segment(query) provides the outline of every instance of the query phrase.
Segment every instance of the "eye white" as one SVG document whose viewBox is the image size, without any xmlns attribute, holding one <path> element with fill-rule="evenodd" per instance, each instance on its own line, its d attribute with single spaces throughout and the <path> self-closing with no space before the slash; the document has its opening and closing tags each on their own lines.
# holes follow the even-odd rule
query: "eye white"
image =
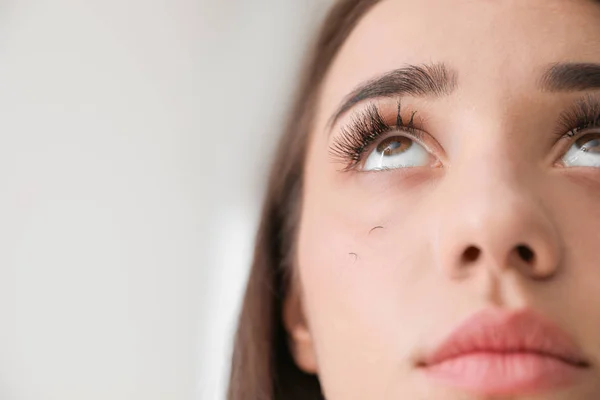
<svg viewBox="0 0 600 400">
<path fill-rule="evenodd" d="M 425 166 L 430 163 L 431 155 L 424 147 L 415 141 L 407 137 L 401 136 L 396 136 L 386 139 L 369 153 L 362 169 L 367 171 Z"/>
<path fill-rule="evenodd" d="M 575 142 L 569 149 L 563 157 L 562 160 L 563 164 L 567 167 L 591 167 L 600 168 L 600 136 L 597 136 L 582 142 L 582 139 L 585 140 L 585 137 Z"/>
</svg>

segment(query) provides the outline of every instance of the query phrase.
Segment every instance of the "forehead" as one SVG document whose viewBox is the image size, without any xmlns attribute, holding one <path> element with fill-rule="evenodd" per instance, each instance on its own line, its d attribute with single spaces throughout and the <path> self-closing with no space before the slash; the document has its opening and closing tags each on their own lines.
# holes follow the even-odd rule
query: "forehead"
<svg viewBox="0 0 600 400">
<path fill-rule="evenodd" d="M 451 0 L 387 0 L 378 4 L 365 15 L 343 46 L 333 63 L 325 80 L 321 100 L 323 112 L 332 111 L 346 95 L 362 82 L 407 64 L 445 63 L 457 72 L 461 90 L 485 91 L 490 94 L 533 88 L 540 72 L 555 62 L 600 62 L 600 2 L 588 0 Z"/>
</svg>

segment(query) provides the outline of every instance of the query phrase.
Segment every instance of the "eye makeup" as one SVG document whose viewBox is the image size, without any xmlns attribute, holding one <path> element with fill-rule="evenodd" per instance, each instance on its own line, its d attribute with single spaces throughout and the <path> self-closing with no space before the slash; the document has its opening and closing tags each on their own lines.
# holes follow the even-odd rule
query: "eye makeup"
<svg viewBox="0 0 600 400">
<path fill-rule="evenodd" d="M 330 150 L 330 155 L 334 161 L 345 165 L 342 171 L 349 171 L 357 168 L 363 159 L 365 154 L 372 148 L 375 143 L 385 135 L 392 132 L 396 132 L 401 136 L 405 136 L 409 140 L 421 141 L 424 134 L 420 129 L 416 127 L 415 117 L 418 113 L 414 110 L 408 119 L 402 117 L 402 108 L 401 101 L 398 101 L 397 112 L 395 119 L 395 124 L 387 123 L 385 118 L 381 114 L 377 105 L 373 104 L 368 105 L 364 110 L 355 113 L 351 121 L 340 129 L 340 133 L 334 138 Z"/>
<path fill-rule="evenodd" d="M 571 138 L 580 136 L 591 129 L 600 128 L 600 98 L 592 95 L 588 95 L 578 100 L 569 108 L 561 114 L 559 122 L 559 135 L 565 138 Z"/>
<path fill-rule="evenodd" d="M 386 140 L 395 142 L 398 150 L 402 150 L 401 145 L 409 146 L 412 141 L 423 143 L 428 135 L 417 124 L 417 111 L 413 111 L 403 118 L 402 102 L 398 100 L 396 117 L 385 118 L 376 104 L 370 104 L 360 111 L 355 112 L 349 123 L 343 126 L 333 140 L 329 152 L 334 162 L 344 164 L 343 171 L 359 170 L 366 156 L 376 145 L 378 150 Z M 572 141 L 573 145 L 585 152 L 597 147 L 590 147 L 588 142 L 593 141 L 597 143 L 600 136 L 600 96 L 588 95 L 579 99 L 559 115 L 559 120 L 556 133 L 561 139 Z M 391 154 L 386 152 L 382 149 L 381 154 Z M 418 118 L 418 122 L 422 125 L 422 121 Z M 394 151 L 389 145 L 389 151 Z"/>
<path fill-rule="evenodd" d="M 578 100 L 560 116 L 561 138 L 567 140 L 567 144 L 568 148 L 558 163 L 559 166 L 566 167 L 589 167 L 597 169 L 600 168 L 600 98 L 589 95 Z"/>
</svg>

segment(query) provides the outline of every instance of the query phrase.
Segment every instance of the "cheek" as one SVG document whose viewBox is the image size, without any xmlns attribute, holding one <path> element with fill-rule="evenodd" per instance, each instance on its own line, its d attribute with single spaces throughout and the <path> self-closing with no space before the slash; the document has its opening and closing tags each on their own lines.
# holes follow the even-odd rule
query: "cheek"
<svg viewBox="0 0 600 400">
<path fill-rule="evenodd" d="M 598 338 L 600 323 L 600 310 L 597 306 L 600 302 L 600 209 L 598 205 L 600 201 L 600 178 L 597 171 L 589 170 L 569 177 L 569 185 L 548 191 L 553 194 L 552 210 L 562 231 L 565 249 L 562 278 L 558 280 L 555 287 L 543 292 L 542 302 L 564 320 L 562 325 L 571 327 L 577 337 L 581 337 L 587 349 L 591 349 L 592 354 L 600 354 L 600 342 Z"/>
<path fill-rule="evenodd" d="M 321 381 L 326 383 L 337 382 L 336 388 L 351 388 L 355 392 L 364 389 L 366 398 L 373 398 L 375 393 L 402 377 L 401 373 L 410 371 L 410 350 L 420 330 L 409 323 L 423 317 L 414 305 L 417 299 L 423 307 L 422 293 L 433 292 L 432 273 L 422 266 L 431 265 L 423 227 L 427 223 L 417 206 L 419 197 L 394 194 L 389 191 L 384 195 L 378 191 L 376 182 L 371 182 L 371 189 L 347 193 L 342 190 L 320 188 L 317 196 L 307 187 L 300 227 L 297 265 L 308 322 L 316 348 Z M 353 385 L 347 385 L 347 378 L 360 377 Z M 330 398 L 350 398 L 341 393 Z"/>
<path fill-rule="evenodd" d="M 560 227 L 564 245 L 564 277 L 581 279 L 592 276 L 600 276 L 599 258 L 600 228 L 600 210 L 598 206 L 600 199 L 600 175 L 596 169 L 578 171 L 562 178 L 559 184 L 548 182 L 548 188 L 544 191 L 548 193 L 546 205 L 550 208 L 549 212 L 554 217 L 556 225 Z M 596 292 L 600 296 L 600 292 Z"/>
</svg>

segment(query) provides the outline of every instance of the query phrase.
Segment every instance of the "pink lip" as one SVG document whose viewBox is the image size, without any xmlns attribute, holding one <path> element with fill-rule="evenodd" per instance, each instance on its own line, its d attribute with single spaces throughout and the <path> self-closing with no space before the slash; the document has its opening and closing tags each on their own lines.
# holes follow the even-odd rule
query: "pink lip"
<svg viewBox="0 0 600 400">
<path fill-rule="evenodd" d="M 488 309 L 476 314 L 464 322 L 421 363 L 421 367 L 429 378 L 446 385 L 482 395 L 509 395 L 532 394 L 573 384 L 580 374 L 589 367 L 580 351 L 569 337 L 556 326 L 530 311 L 509 312 L 496 309 Z"/>
</svg>

